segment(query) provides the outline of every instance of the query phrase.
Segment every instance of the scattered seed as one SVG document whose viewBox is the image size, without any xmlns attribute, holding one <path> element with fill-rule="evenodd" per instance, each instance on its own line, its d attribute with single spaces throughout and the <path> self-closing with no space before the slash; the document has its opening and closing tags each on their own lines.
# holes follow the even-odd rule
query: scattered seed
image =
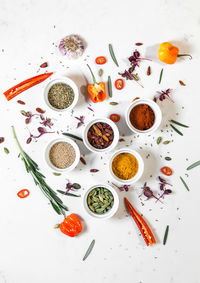
<svg viewBox="0 0 200 283">
<path fill-rule="evenodd" d="M 165 157 L 165 160 L 169 161 L 173 159 L 170 157 Z"/>
<path fill-rule="evenodd" d="M 29 137 L 26 142 L 28 144 L 30 144 L 32 140 L 32 137 Z"/>
<path fill-rule="evenodd" d="M 124 142 L 125 141 L 122 137 L 121 139 L 120 137 L 119 142 Z"/>
<path fill-rule="evenodd" d="M 179 80 L 180 85 L 185 86 L 187 85 L 181 80 Z"/>
<path fill-rule="evenodd" d="M 45 68 L 49 65 L 47 64 L 49 63 L 45 62 L 41 64 L 40 67 L 41 68 Z"/>
<path fill-rule="evenodd" d="M 162 143 L 166 145 L 168 144 L 172 141 L 167 140 Z"/>
<path fill-rule="evenodd" d="M 112 106 L 118 105 L 118 102 L 110 102 L 110 105 L 114 105 Z"/>
<path fill-rule="evenodd" d="M 144 44 L 139 42 L 134 44 L 137 46 L 140 46 Z"/>
<path fill-rule="evenodd" d="M 156 142 L 158 143 L 156 144 L 160 144 L 162 140 L 162 137 L 158 137 Z"/>
<path fill-rule="evenodd" d="M 86 165 L 86 162 L 84 158 L 82 157 L 80 157 L 80 161 L 85 165 Z"/>
<path fill-rule="evenodd" d="M 9 152 L 8 148 L 4 147 L 4 152 L 7 154 L 9 154 Z"/>
<path fill-rule="evenodd" d="M 152 67 L 148 66 L 147 73 L 148 76 L 151 75 L 151 68 Z"/>
<path fill-rule="evenodd" d="M 21 100 L 19 100 L 16 102 L 22 105 L 25 105 L 25 102 Z"/>
<path fill-rule="evenodd" d="M 53 175 L 58 176 L 62 175 L 60 174 L 62 173 L 53 172 Z"/>
<path fill-rule="evenodd" d="M 4 142 L 5 140 L 5 138 L 4 137 L 0 137 L 0 144 Z"/>
<path fill-rule="evenodd" d="M 95 173 L 99 171 L 98 169 L 90 169 L 90 172 Z"/>
<path fill-rule="evenodd" d="M 99 72 L 98 73 L 100 77 L 103 75 L 103 69 L 99 69 Z"/>
</svg>

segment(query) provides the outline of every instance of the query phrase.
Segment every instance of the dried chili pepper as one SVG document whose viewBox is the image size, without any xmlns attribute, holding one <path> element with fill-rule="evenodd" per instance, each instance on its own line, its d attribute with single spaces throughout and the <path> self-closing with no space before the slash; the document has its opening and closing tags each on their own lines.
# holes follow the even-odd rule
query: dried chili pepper
<svg viewBox="0 0 200 283">
<path fill-rule="evenodd" d="M 29 190 L 25 189 L 21 190 L 17 193 L 17 195 L 18 197 L 23 198 L 27 198 L 25 197 L 29 196 L 30 193 Z"/>
<path fill-rule="evenodd" d="M 134 220 L 140 231 L 145 241 L 147 246 L 151 245 L 156 243 L 155 239 L 149 227 L 145 221 L 133 207 L 127 199 L 128 198 L 124 198 L 125 204 L 130 214 Z"/>
<path fill-rule="evenodd" d="M 82 230 L 82 226 L 81 222 L 79 218 L 76 214 L 71 214 L 64 219 L 64 220 L 59 226 L 61 232 L 71 237 L 73 237 L 79 234 Z"/>
<path fill-rule="evenodd" d="M 89 65 L 87 64 L 88 67 L 91 73 L 93 80 L 93 84 L 89 84 L 88 87 L 88 91 L 90 95 L 90 99 L 95 103 L 104 101 L 106 98 L 105 83 L 103 82 L 97 83 L 97 82 L 91 69 Z"/>
</svg>

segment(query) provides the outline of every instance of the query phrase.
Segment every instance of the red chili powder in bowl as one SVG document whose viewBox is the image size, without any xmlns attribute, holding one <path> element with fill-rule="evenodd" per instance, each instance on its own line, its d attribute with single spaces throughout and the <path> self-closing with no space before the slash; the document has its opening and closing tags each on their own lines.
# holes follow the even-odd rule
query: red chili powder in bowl
<svg viewBox="0 0 200 283">
<path fill-rule="evenodd" d="M 153 125 L 155 121 L 155 116 L 154 112 L 150 106 L 146 104 L 138 104 L 131 110 L 129 118 L 130 118 L 130 121 L 133 127 L 139 130 L 146 130 L 150 129 Z"/>
</svg>

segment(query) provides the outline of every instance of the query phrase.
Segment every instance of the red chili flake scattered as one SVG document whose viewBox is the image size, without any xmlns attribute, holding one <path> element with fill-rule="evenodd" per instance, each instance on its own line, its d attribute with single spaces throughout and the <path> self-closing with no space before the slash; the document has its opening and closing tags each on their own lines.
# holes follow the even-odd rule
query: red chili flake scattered
<svg viewBox="0 0 200 283">
<path fill-rule="evenodd" d="M 181 80 L 179 80 L 180 85 L 185 86 L 187 85 Z"/>
<path fill-rule="evenodd" d="M 44 114 L 45 112 L 45 111 L 38 107 L 37 109 L 36 107 L 36 111 L 41 114 Z"/>
<path fill-rule="evenodd" d="M 119 142 L 121 142 L 125 141 L 122 137 L 121 139 L 120 137 Z"/>
<path fill-rule="evenodd" d="M 151 68 L 152 67 L 148 66 L 147 73 L 148 76 L 151 75 Z"/>
<path fill-rule="evenodd" d="M 86 165 L 86 162 L 84 158 L 82 157 L 80 157 L 80 161 L 85 165 Z"/>
<path fill-rule="evenodd" d="M 139 42 L 134 44 L 137 46 L 140 46 L 144 44 Z"/>
<path fill-rule="evenodd" d="M 3 143 L 5 139 L 3 138 L 5 137 L 0 137 L 0 143 Z"/>
<path fill-rule="evenodd" d="M 90 172 L 95 173 L 99 171 L 98 169 L 90 169 Z"/>
<path fill-rule="evenodd" d="M 41 68 L 45 68 L 49 65 L 47 64 L 49 63 L 45 62 L 41 64 L 40 67 Z"/>
<path fill-rule="evenodd" d="M 21 100 L 19 100 L 16 102 L 22 105 L 25 105 L 25 102 Z"/>
</svg>

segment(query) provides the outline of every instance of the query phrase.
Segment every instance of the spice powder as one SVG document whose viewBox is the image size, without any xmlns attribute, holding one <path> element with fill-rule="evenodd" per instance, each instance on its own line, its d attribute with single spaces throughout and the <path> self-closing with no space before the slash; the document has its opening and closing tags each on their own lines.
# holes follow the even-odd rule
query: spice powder
<svg viewBox="0 0 200 283">
<path fill-rule="evenodd" d="M 155 116 L 154 112 L 150 106 L 146 104 L 138 104 L 131 110 L 130 115 L 130 121 L 133 127 L 139 130 L 146 130 L 150 129 L 153 125 L 155 121 Z"/>
<path fill-rule="evenodd" d="M 128 153 L 119 153 L 114 159 L 112 163 L 112 170 L 115 175 L 119 178 L 123 180 L 128 180 L 134 177 L 138 171 L 138 162 L 136 158 L 132 154 Z"/>
<path fill-rule="evenodd" d="M 51 148 L 49 153 L 49 157 L 52 164 L 56 167 L 60 169 L 64 169 L 69 167 L 74 163 L 76 156 L 75 150 L 73 146 L 66 142 L 56 142 Z"/>
<path fill-rule="evenodd" d="M 62 83 L 55 83 L 50 89 L 48 94 L 48 98 L 49 102 L 54 108 L 59 109 L 63 109 L 67 108 L 73 103 L 74 99 L 74 92 L 72 88 L 68 84 Z"/>
</svg>

